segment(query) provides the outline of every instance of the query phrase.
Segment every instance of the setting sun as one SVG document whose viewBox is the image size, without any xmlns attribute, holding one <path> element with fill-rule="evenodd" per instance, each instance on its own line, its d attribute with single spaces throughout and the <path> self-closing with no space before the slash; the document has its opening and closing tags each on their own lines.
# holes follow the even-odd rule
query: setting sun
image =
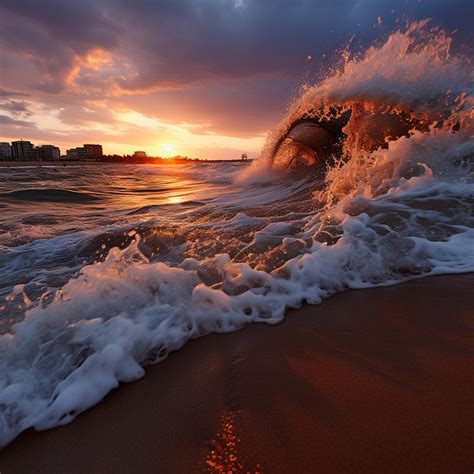
<svg viewBox="0 0 474 474">
<path fill-rule="evenodd" d="M 174 151 L 174 146 L 170 144 L 164 144 L 163 146 L 163 150 L 168 153 L 170 153 Z"/>
</svg>

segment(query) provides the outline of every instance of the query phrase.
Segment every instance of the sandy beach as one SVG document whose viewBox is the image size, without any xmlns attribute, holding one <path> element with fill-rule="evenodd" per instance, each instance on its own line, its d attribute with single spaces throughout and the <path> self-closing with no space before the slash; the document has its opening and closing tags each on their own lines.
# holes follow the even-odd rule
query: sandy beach
<svg viewBox="0 0 474 474">
<path fill-rule="evenodd" d="M 474 465 L 474 430 L 472 401 L 474 397 L 474 309 L 474 274 L 426 278 L 393 287 L 346 292 L 333 297 L 318 306 L 308 306 L 288 313 L 284 322 L 276 326 L 253 325 L 232 334 L 212 335 L 193 341 L 161 363 L 147 368 L 146 377 L 111 393 L 104 402 L 80 416 L 70 425 L 40 433 L 31 430 L 21 435 L 0 454 L 1 474 L 36 472 L 61 473 L 90 472 L 112 473 L 125 472 L 308 472 L 471 473 Z"/>
</svg>

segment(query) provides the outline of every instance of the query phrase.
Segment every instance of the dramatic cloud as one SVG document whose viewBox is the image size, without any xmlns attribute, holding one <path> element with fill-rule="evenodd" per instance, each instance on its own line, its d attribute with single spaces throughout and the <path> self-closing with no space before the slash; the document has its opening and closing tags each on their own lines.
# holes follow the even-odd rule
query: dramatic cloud
<svg viewBox="0 0 474 474">
<path fill-rule="evenodd" d="M 28 95 L 28 94 L 20 92 L 10 91 L 3 89 L 0 88 L 0 99 L 4 98 L 17 97 L 23 97 Z"/>
<path fill-rule="evenodd" d="M 32 115 L 28 108 L 28 103 L 24 101 L 11 100 L 4 102 L 0 102 L 0 107 L 5 110 L 10 112 L 15 115 L 21 115 L 28 116 Z"/>
<path fill-rule="evenodd" d="M 35 128 L 35 124 L 30 122 L 20 120 L 12 119 L 11 117 L 3 115 L 0 115 L 0 124 L 8 125 L 16 127 L 24 127 L 28 128 L 30 127 Z"/>
<path fill-rule="evenodd" d="M 472 43 L 471 23 L 474 16 L 474 3 L 468 0 L 331 0 L 175 0 L 171 1 L 133 0 L 87 0 L 75 1 L 53 0 L 0 0 L 0 112 L 14 120 L 31 117 L 43 133 L 42 142 L 70 135 L 69 145 L 75 145 L 73 138 L 103 139 L 107 150 L 127 152 L 145 144 L 156 149 L 168 138 L 178 141 L 177 135 L 191 142 L 176 149 L 216 156 L 234 156 L 240 146 L 255 154 L 263 141 L 264 133 L 275 123 L 303 81 L 315 81 L 323 68 L 334 60 L 336 51 L 350 42 L 353 49 L 361 48 L 410 20 L 430 17 L 434 23 L 452 31 L 456 28 L 459 48 Z M 134 112 L 152 121 L 137 130 L 121 118 Z M 222 140 L 204 144 L 201 138 L 207 135 L 226 137 L 229 147 Z M 149 124 L 169 124 L 159 133 Z M 15 138 L 10 131 L 2 127 L 1 134 L 7 138 Z"/>
</svg>

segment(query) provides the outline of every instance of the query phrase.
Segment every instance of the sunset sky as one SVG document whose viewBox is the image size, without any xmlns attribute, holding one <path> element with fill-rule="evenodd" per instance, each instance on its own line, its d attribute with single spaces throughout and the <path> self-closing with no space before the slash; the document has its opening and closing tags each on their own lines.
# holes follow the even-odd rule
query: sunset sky
<svg viewBox="0 0 474 474">
<path fill-rule="evenodd" d="M 322 70 L 337 57 L 335 50 L 342 48 L 352 39 L 351 48 L 357 50 L 412 19 L 433 18 L 433 23 L 454 31 L 461 44 L 466 43 L 474 14 L 474 2 L 465 0 L 384 1 L 322 0 L 156 0 L 0 0 L 0 140 L 29 139 L 36 144 L 51 143 L 60 146 L 61 150 L 86 143 L 102 143 L 106 153 L 128 153 L 142 149 L 153 155 L 169 156 L 178 154 L 206 158 L 238 158 L 243 151 L 257 157 L 268 131 L 279 119 L 304 82 L 314 82 Z"/>
</svg>

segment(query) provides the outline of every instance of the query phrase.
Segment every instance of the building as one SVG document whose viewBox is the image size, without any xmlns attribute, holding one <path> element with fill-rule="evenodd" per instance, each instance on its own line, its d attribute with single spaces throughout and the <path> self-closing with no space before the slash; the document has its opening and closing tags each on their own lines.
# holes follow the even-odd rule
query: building
<svg viewBox="0 0 474 474">
<path fill-rule="evenodd" d="M 79 147 L 68 149 L 66 152 L 66 157 L 69 159 L 79 160 L 88 159 L 95 159 L 100 160 L 103 156 L 102 145 L 94 144 L 84 144 L 84 147 Z"/>
<path fill-rule="evenodd" d="M 96 144 L 84 144 L 84 148 L 86 157 L 88 159 L 100 159 L 104 156 L 103 155 L 102 145 Z"/>
<path fill-rule="evenodd" d="M 38 159 L 38 153 L 31 142 L 27 141 L 19 140 L 21 141 L 16 141 L 12 142 L 12 155 L 15 160 L 19 160 L 30 161 Z"/>
<path fill-rule="evenodd" d="M 244 161 L 248 161 L 248 157 L 247 153 L 243 153 L 241 156 L 241 160 Z"/>
<path fill-rule="evenodd" d="M 11 159 L 12 157 L 12 148 L 9 142 L 0 142 L 0 159 Z"/>
<path fill-rule="evenodd" d="M 66 157 L 67 159 L 78 160 L 82 160 L 86 158 L 86 151 L 84 147 L 75 147 L 77 148 L 68 149 L 66 152 Z"/>
<path fill-rule="evenodd" d="M 57 147 L 53 145 L 44 145 L 37 147 L 39 159 L 47 161 L 55 160 L 59 160 L 60 158 L 60 149 Z"/>
<path fill-rule="evenodd" d="M 147 153 L 144 151 L 135 151 L 133 155 L 133 158 L 145 158 L 147 157 Z"/>
</svg>

